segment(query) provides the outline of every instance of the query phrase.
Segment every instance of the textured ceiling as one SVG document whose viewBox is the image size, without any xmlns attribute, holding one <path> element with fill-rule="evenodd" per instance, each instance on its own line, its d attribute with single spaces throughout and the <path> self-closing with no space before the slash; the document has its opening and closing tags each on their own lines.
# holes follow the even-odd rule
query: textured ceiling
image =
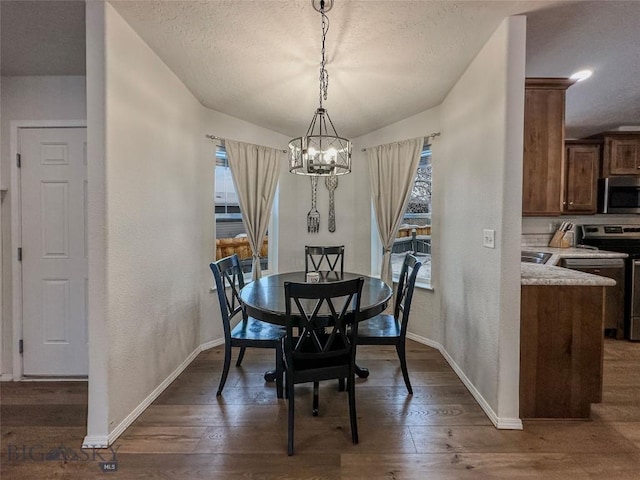
<svg viewBox="0 0 640 480">
<path fill-rule="evenodd" d="M 114 7 L 191 90 L 194 95 L 206 106 L 295 137 L 306 129 L 318 104 L 318 68 L 321 57 L 321 17 L 312 7 L 311 0 L 255 1 L 224 1 L 202 2 L 113 1 Z M 351 137 L 359 136 L 439 104 L 505 16 L 526 11 L 541 2 L 372 1 L 337 0 L 328 15 L 330 24 L 327 40 L 329 88 L 326 106 L 339 133 Z"/>
<path fill-rule="evenodd" d="M 566 99 L 566 133 L 568 138 L 579 138 L 622 126 L 640 126 L 640 1 L 593 1 L 558 6 L 547 11 L 534 12 L 528 15 L 526 76 L 557 77 L 566 77 L 579 70 L 589 68 L 594 70 L 593 77 L 583 82 L 575 84 L 568 89 Z"/>
<path fill-rule="evenodd" d="M 84 2 L 72 1 L 12 1 L 0 0 L 0 31 L 1 35 L 0 52 L 0 69 L 2 75 L 18 76 L 23 75 L 85 75 L 85 17 Z"/>
<path fill-rule="evenodd" d="M 528 13 L 527 76 L 566 76 L 586 66 L 596 69 L 591 80 L 572 86 L 567 93 L 567 136 L 584 136 L 621 125 L 640 125 L 640 66 L 636 51 L 640 42 L 640 1 L 467 1 L 337 0 L 329 13 L 330 27 L 327 38 L 329 89 L 325 104 L 341 136 L 357 137 L 439 104 L 505 16 Z M 300 135 L 307 127 L 318 104 L 318 71 L 320 59 L 320 15 L 311 7 L 311 0 L 253 0 L 179 1 L 111 1 L 118 12 L 176 74 L 203 105 L 290 136 Z M 84 2 L 2 0 L 2 75 L 84 74 Z"/>
</svg>

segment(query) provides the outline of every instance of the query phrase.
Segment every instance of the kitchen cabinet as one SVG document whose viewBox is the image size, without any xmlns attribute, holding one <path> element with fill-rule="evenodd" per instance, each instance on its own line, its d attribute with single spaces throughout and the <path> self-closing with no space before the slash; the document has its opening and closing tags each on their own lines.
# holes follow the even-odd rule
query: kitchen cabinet
<svg viewBox="0 0 640 480">
<path fill-rule="evenodd" d="M 624 338 L 625 318 L 624 304 L 625 288 L 625 265 L 623 259 L 573 259 L 569 258 L 562 260 L 561 264 L 563 267 L 605 277 L 611 278 L 616 281 L 616 285 L 606 289 L 604 307 L 604 330 L 610 330 L 615 331 L 615 336 L 618 340 Z"/>
<path fill-rule="evenodd" d="M 521 291 L 520 366 L 520 418 L 589 418 L 591 403 L 601 402 L 602 394 L 603 356 L 604 338 L 602 332 L 602 312 L 605 288 L 610 287 L 592 286 L 523 285 Z"/>
<path fill-rule="evenodd" d="M 576 81 L 564 78 L 527 78 L 525 82 L 524 135 L 523 170 L 523 201 L 522 210 L 524 216 L 556 216 L 561 214 L 564 188 L 564 174 L 563 163 L 565 143 L 564 132 L 565 99 L 566 89 Z"/>
<path fill-rule="evenodd" d="M 600 141 L 574 141 L 570 140 L 565 143 L 564 177 L 565 181 L 564 190 L 564 198 L 561 212 L 569 214 L 595 214 L 597 210 L 597 185 L 600 160 Z"/>
<path fill-rule="evenodd" d="M 631 134 L 603 133 L 604 143 L 603 162 L 602 177 L 618 175 L 640 175 L 640 134 Z"/>
</svg>

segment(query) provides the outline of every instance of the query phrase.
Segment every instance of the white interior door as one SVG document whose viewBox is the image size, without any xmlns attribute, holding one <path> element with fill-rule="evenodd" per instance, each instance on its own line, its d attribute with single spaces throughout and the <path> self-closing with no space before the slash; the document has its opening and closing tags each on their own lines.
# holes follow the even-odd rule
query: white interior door
<svg viewBox="0 0 640 480">
<path fill-rule="evenodd" d="M 23 361 L 23 375 L 62 376 L 88 375 L 87 312 L 88 268 L 87 235 L 87 168 L 85 128 L 20 128 L 19 133 L 21 208 Z"/>
</svg>

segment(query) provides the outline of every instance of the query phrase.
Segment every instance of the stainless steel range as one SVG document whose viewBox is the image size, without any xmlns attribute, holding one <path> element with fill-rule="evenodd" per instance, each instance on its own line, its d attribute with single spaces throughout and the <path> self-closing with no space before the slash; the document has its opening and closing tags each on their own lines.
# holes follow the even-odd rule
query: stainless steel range
<svg viewBox="0 0 640 480">
<path fill-rule="evenodd" d="M 601 250 L 624 253 L 628 254 L 625 264 L 625 292 L 624 296 L 625 310 L 625 335 L 629 340 L 640 341 L 640 225 L 632 225 L 619 224 L 615 225 L 580 225 L 577 241 L 584 245 L 596 247 Z"/>
</svg>

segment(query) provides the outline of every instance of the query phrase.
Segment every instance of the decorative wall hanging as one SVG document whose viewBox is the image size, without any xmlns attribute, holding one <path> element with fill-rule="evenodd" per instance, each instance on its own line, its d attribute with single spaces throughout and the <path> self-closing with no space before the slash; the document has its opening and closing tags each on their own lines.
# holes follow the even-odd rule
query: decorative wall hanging
<svg viewBox="0 0 640 480">
<path fill-rule="evenodd" d="M 318 177 L 314 175 L 311 179 L 311 209 L 308 213 L 307 217 L 307 221 L 308 233 L 319 233 L 320 221 L 320 215 L 316 208 L 317 191 Z"/>
<path fill-rule="evenodd" d="M 325 176 L 325 185 L 329 191 L 329 211 L 328 228 L 329 232 L 335 232 L 336 228 L 335 217 L 335 210 L 334 193 L 338 186 L 338 179 L 336 175 Z"/>
</svg>

